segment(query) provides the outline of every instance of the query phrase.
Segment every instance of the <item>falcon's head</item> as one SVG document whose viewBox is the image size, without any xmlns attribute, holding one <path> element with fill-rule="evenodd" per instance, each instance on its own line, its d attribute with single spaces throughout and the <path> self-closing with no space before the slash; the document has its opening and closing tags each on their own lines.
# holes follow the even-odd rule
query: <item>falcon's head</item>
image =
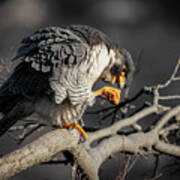
<svg viewBox="0 0 180 180">
<path fill-rule="evenodd" d="M 133 61 L 129 52 L 125 49 L 118 49 L 118 48 L 114 50 L 114 54 L 111 58 L 111 60 L 110 64 L 105 70 L 102 75 L 102 79 L 106 82 L 110 83 L 115 84 L 121 89 L 126 89 L 128 90 L 132 80 L 135 69 L 135 67 Z"/>
</svg>

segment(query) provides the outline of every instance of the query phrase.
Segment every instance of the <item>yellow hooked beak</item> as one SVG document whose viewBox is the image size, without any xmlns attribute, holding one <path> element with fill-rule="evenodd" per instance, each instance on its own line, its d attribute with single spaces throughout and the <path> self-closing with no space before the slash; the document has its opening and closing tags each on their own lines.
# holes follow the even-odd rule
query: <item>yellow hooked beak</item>
<svg viewBox="0 0 180 180">
<path fill-rule="evenodd" d="M 124 71 L 123 73 L 122 71 L 121 75 L 119 75 L 113 76 L 112 80 L 109 82 L 113 84 L 116 83 L 119 88 L 122 89 L 125 87 L 126 80 L 125 75 Z"/>
<path fill-rule="evenodd" d="M 122 71 L 120 75 L 117 75 L 113 76 L 110 82 L 110 83 L 114 84 L 115 82 L 119 88 L 122 89 L 125 87 L 126 81 L 126 75 L 125 71 Z M 123 70 L 126 70 L 127 68 L 124 64 L 123 66 Z"/>
<path fill-rule="evenodd" d="M 119 86 L 122 90 L 125 86 L 126 80 L 125 73 L 123 71 L 119 77 L 120 81 L 119 79 L 120 83 Z"/>
</svg>

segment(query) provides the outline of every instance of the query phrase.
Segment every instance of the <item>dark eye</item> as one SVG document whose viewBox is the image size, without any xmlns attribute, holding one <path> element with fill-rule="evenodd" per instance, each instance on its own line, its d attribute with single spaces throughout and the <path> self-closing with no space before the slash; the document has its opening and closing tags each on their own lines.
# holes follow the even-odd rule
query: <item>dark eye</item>
<svg viewBox="0 0 180 180">
<path fill-rule="evenodd" d="M 111 68 L 110 72 L 111 70 L 112 75 L 122 74 L 121 73 L 122 69 L 121 66 L 120 66 L 116 64 Z"/>
</svg>

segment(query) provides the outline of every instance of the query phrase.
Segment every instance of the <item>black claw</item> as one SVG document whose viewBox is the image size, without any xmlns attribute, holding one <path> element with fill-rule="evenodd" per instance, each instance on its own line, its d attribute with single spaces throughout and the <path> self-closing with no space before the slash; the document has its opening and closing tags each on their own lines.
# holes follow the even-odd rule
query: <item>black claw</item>
<svg viewBox="0 0 180 180">
<path fill-rule="evenodd" d="M 78 143 L 79 144 L 86 142 L 86 140 L 82 135 L 81 133 L 80 136 Z"/>
</svg>

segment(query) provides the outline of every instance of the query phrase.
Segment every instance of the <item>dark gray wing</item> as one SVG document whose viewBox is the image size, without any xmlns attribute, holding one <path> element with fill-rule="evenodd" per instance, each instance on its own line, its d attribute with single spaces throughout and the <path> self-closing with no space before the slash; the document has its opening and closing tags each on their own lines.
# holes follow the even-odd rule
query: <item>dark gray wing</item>
<svg viewBox="0 0 180 180">
<path fill-rule="evenodd" d="M 71 31 L 64 28 L 54 27 L 48 27 L 39 30 L 33 34 L 23 40 L 15 58 L 12 60 L 20 60 L 19 65 L 15 69 L 13 73 L 0 89 L 0 97 L 19 96 L 23 95 L 28 98 L 32 98 L 33 99 L 37 97 L 49 94 L 54 94 L 56 103 L 61 103 L 63 99 L 67 97 L 67 90 L 66 83 L 68 85 L 72 82 L 64 83 L 60 83 L 60 79 L 66 79 L 63 77 L 65 73 L 63 72 L 64 66 L 68 69 L 71 69 L 75 66 L 82 63 L 86 58 L 88 48 L 86 44 L 76 35 L 74 35 Z"/>
<path fill-rule="evenodd" d="M 57 68 L 58 68 L 63 64 L 67 65 L 68 66 L 72 66 L 77 64 L 81 62 L 85 58 L 87 54 L 86 50 L 87 46 L 83 41 L 82 43 L 81 38 L 80 38 L 69 30 L 65 28 L 55 27 L 48 27 L 39 30 L 22 41 L 22 44 L 18 51 L 17 56 L 12 60 L 18 59 L 25 60 L 23 61 L 31 63 L 32 68 L 33 68 L 38 71 L 45 72 L 52 72 Z"/>
<path fill-rule="evenodd" d="M 17 66 L 12 74 L 8 79 L 0 88 L 0 110 L 3 114 L 7 114 L 18 102 L 25 98 L 26 98 L 31 101 L 33 101 L 37 99 L 35 98 L 43 97 L 45 95 L 50 97 L 48 98 L 52 98 L 54 93 L 49 85 L 48 76 L 47 74 L 46 77 L 43 73 L 36 71 L 35 70 L 31 68 L 30 64 L 23 62 Z"/>
<path fill-rule="evenodd" d="M 47 74 L 45 75 L 41 72 L 35 71 L 37 70 L 32 69 L 29 63 L 22 62 L 17 66 L 12 74 L 8 79 L 2 86 L 0 89 L 0 97 L 7 96 L 12 97 L 16 95 L 22 95 L 28 98 L 38 97 L 39 95 L 48 94 L 52 93 L 51 89 L 49 85 L 48 80 L 49 75 Z"/>
</svg>

